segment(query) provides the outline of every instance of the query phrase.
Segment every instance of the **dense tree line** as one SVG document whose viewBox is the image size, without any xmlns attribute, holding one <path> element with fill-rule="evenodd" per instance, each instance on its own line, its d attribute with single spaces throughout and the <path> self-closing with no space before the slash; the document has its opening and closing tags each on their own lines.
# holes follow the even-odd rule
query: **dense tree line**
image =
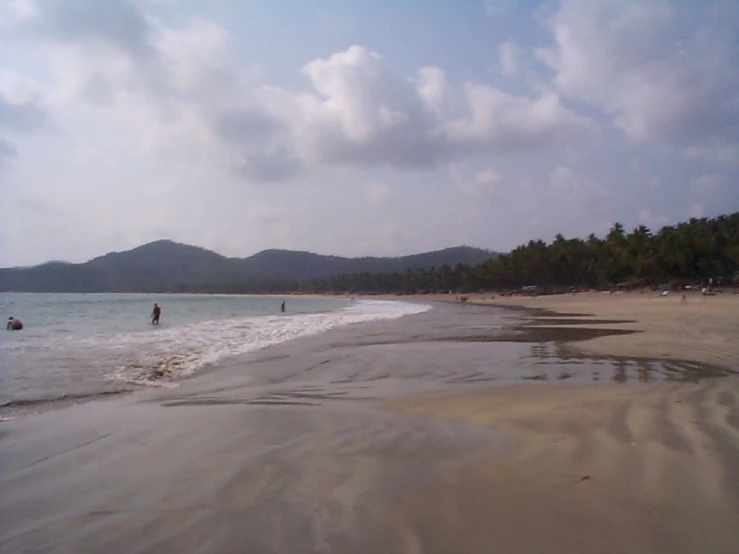
<svg viewBox="0 0 739 554">
<path fill-rule="evenodd" d="M 616 223 L 603 239 L 592 234 L 586 239 L 567 239 L 560 234 L 550 243 L 535 239 L 493 260 L 474 266 L 459 265 L 381 274 L 362 273 L 303 281 L 298 287 L 302 292 L 323 293 L 413 293 L 450 291 L 467 292 L 490 290 L 508 290 L 535 285 L 546 289 L 627 287 L 655 285 L 672 282 L 703 282 L 711 278 L 731 284 L 739 270 L 739 212 L 711 219 L 703 218 L 663 228 L 655 234 L 642 225 L 627 234 L 621 224 Z"/>
</svg>

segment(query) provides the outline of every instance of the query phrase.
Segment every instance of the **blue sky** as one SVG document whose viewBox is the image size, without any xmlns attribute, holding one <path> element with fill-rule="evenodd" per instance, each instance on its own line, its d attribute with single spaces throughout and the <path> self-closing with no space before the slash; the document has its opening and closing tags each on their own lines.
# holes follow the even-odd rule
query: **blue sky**
<svg viewBox="0 0 739 554">
<path fill-rule="evenodd" d="M 733 1 L 605 0 L 329 1 L 139 0 L 0 0 L 0 266 L 35 264 L 50 259 L 77 261 L 165 237 L 244 257 L 266 248 L 285 248 L 344 255 L 397 255 L 463 244 L 505 251 L 529 239 L 602 234 L 616 221 L 658 229 L 664 224 L 739 211 L 739 4 Z"/>
</svg>

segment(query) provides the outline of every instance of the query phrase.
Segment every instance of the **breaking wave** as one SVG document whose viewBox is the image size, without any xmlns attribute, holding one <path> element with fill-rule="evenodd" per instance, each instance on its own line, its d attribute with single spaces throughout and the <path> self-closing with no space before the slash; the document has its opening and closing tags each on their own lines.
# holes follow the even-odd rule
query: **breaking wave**
<svg viewBox="0 0 739 554">
<path fill-rule="evenodd" d="M 403 316 L 427 311 L 432 306 L 398 301 L 360 301 L 338 311 L 308 314 L 249 317 L 203 322 L 170 328 L 164 328 L 104 337 L 95 337 L 82 342 L 89 348 L 98 348 L 114 355 L 118 366 L 109 373 L 109 378 L 139 385 L 164 385 L 174 379 L 191 375 L 199 369 L 214 364 L 222 359 L 247 353 L 273 345 L 324 332 L 328 330 L 353 324 L 378 320 L 396 319 Z"/>
</svg>

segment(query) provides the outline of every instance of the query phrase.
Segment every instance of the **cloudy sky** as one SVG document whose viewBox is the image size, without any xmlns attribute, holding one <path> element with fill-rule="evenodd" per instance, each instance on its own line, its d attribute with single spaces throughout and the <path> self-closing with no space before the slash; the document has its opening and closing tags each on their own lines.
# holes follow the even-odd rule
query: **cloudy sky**
<svg viewBox="0 0 739 554">
<path fill-rule="evenodd" d="M 162 238 L 203 246 L 231 256 L 246 256 L 268 247 L 346 255 L 396 255 L 465 244 L 504 251 L 535 237 L 603 235 L 614 221 L 656 229 L 685 219 L 739 211 L 739 1 L 727 0 L 247 0 L 0 0 L 0 266 L 33 264 L 51 259 L 77 261 Z"/>
</svg>

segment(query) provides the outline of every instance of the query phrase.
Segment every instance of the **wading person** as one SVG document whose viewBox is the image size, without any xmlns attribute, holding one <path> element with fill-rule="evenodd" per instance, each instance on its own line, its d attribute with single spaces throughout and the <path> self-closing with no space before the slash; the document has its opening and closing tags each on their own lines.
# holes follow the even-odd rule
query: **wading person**
<svg viewBox="0 0 739 554">
<path fill-rule="evenodd" d="M 158 325 L 160 320 L 161 312 L 161 310 L 157 303 L 155 303 L 154 306 L 151 316 L 153 325 Z"/>
</svg>

